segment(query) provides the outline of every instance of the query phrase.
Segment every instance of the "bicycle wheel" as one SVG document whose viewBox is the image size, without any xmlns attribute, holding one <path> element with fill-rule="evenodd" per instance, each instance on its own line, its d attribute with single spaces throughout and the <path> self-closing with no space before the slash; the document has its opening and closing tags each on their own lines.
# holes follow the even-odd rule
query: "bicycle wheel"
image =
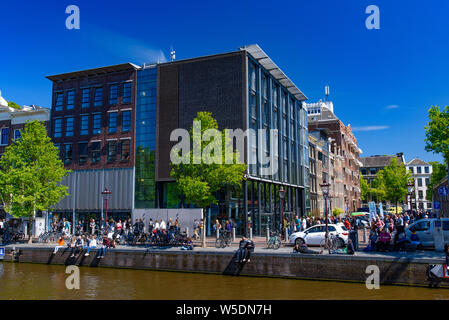
<svg viewBox="0 0 449 320">
<path fill-rule="evenodd" d="M 216 239 L 215 246 L 217 248 L 221 248 L 221 238 L 217 238 L 219 239 Z"/>
<path fill-rule="evenodd" d="M 267 249 L 271 249 L 273 244 L 272 239 L 270 238 L 267 243 Z"/>
<path fill-rule="evenodd" d="M 276 238 L 273 245 L 273 248 L 276 250 L 280 248 L 281 244 L 280 238 Z"/>
</svg>

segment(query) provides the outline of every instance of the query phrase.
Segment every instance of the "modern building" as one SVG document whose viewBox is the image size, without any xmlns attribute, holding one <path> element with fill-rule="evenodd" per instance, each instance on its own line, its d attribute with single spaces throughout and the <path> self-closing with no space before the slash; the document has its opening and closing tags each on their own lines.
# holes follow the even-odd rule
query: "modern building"
<svg viewBox="0 0 449 320">
<path fill-rule="evenodd" d="M 278 130 L 274 136 L 251 134 L 245 139 L 243 159 L 248 165 L 247 178 L 239 190 L 222 190 L 217 196 L 220 203 L 211 206 L 206 214 L 208 232 L 216 218 L 233 218 L 237 223 L 237 233 L 246 233 L 251 226 L 254 235 L 265 233 L 267 225 L 271 230 L 280 224 L 281 211 L 279 189 L 285 189 L 284 216 L 305 215 L 305 189 L 308 185 L 307 115 L 302 102 L 307 98 L 266 54 L 258 45 L 251 45 L 232 52 L 190 59 L 139 66 L 130 63 L 63 74 L 48 77 L 53 83 L 52 134 L 55 144 L 59 146 L 66 166 L 73 171 L 64 183 L 68 184 L 70 195 L 54 207 L 54 214 L 76 219 L 92 216 L 98 218 L 104 211 L 101 191 L 106 188 L 113 192 L 108 205 L 108 214 L 119 217 L 153 209 L 188 207 L 175 192 L 174 180 L 170 175 L 170 150 L 178 142 L 169 140 L 174 129 L 190 129 L 198 111 L 210 111 L 221 129 L 248 130 Z"/>
<path fill-rule="evenodd" d="M 375 155 L 368 157 L 360 157 L 360 161 L 362 164 L 360 171 L 364 179 L 370 184 L 376 178 L 377 172 L 384 169 L 387 166 L 391 164 L 391 160 L 395 158 L 398 160 L 398 164 L 405 164 L 405 159 L 402 152 L 395 155 Z"/>
<path fill-rule="evenodd" d="M 358 146 L 350 125 L 344 125 L 342 121 L 335 115 L 332 101 L 319 102 L 306 104 L 308 116 L 308 129 L 310 132 L 319 130 L 324 131 L 331 140 L 330 146 L 331 162 L 332 170 L 329 182 L 331 185 L 331 202 L 333 207 L 337 207 L 346 211 L 354 211 L 361 206 L 361 196 L 359 170 L 361 163 L 358 156 L 363 152 Z"/>
<path fill-rule="evenodd" d="M 427 192 L 432 192 L 432 190 L 427 190 L 430 183 L 430 177 L 432 173 L 432 165 L 418 158 L 415 158 L 410 161 L 406 163 L 407 170 L 410 172 L 414 180 L 414 194 L 412 198 L 412 206 L 414 210 L 418 209 L 425 210 L 432 210 L 432 201 L 427 201 L 426 196 Z"/>
<path fill-rule="evenodd" d="M 50 109 L 45 108 L 34 105 L 28 106 L 23 106 L 19 109 L 9 107 L 8 103 L 1 95 L 1 90 L 0 93 L 0 158 L 3 154 L 7 146 L 11 145 L 16 139 L 20 139 L 22 131 L 27 121 L 31 121 L 35 120 L 42 121 L 48 128 L 48 124 L 50 117 Z M 0 219 L 5 217 L 5 212 L 0 208 Z"/>
</svg>

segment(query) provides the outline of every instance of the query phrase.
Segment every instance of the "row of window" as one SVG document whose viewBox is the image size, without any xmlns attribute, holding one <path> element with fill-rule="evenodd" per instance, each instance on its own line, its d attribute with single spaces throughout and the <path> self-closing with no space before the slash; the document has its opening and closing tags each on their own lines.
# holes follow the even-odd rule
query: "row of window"
<svg viewBox="0 0 449 320">
<path fill-rule="evenodd" d="M 415 173 L 414 167 L 408 167 L 408 168 L 412 174 L 416 174 L 414 173 L 421 174 L 422 172 L 422 167 L 418 166 L 420 167 L 416 167 L 416 171 Z M 428 174 L 429 172 L 430 174 L 430 168 L 427 166 L 425 166 L 424 169 L 424 173 Z"/>
<path fill-rule="evenodd" d="M 10 128 L 2 128 L 0 131 L 0 144 L 1 146 L 5 146 L 9 144 L 9 134 Z M 17 129 L 15 129 L 14 132 L 14 141 L 21 138 L 21 130 Z"/>
<path fill-rule="evenodd" d="M 60 157 L 63 161 L 65 165 L 71 164 L 72 162 L 77 160 L 80 165 L 86 164 L 89 160 L 89 154 L 92 165 L 101 161 L 101 141 L 90 142 L 90 148 L 88 142 L 80 142 L 77 144 L 78 152 L 78 159 L 73 159 L 73 144 L 69 143 L 61 145 L 60 144 L 56 144 L 60 152 Z M 107 162 L 115 162 L 120 156 L 120 161 L 125 162 L 130 161 L 130 139 L 125 139 L 120 141 L 120 143 L 116 140 L 111 140 L 106 142 Z"/>
<path fill-rule="evenodd" d="M 108 85 L 109 90 L 108 101 L 109 105 L 115 105 L 119 103 L 119 97 L 121 97 L 121 103 L 126 104 L 131 103 L 132 97 L 132 82 L 125 82 L 120 84 L 118 83 Z M 92 106 L 97 107 L 103 106 L 104 92 L 102 85 L 90 88 L 81 88 L 81 108 L 88 108 Z M 71 110 L 75 108 L 76 94 L 76 89 L 70 89 L 63 92 L 56 92 L 55 103 L 54 107 L 55 111 L 60 111 L 64 110 L 64 104 L 66 110 Z"/>
<path fill-rule="evenodd" d="M 92 135 L 102 134 L 102 113 L 97 114 L 91 114 L 81 115 L 80 117 L 79 136 L 94 134 Z M 75 117 L 71 116 L 69 117 L 61 118 L 57 118 L 54 120 L 53 135 L 55 138 L 63 136 L 63 131 L 64 131 L 64 136 L 70 137 L 74 136 L 74 122 Z M 108 120 L 107 127 L 107 133 L 116 133 L 118 130 L 118 125 L 119 121 L 118 112 L 109 112 L 107 116 Z M 129 132 L 131 129 L 131 110 L 121 111 L 121 132 Z M 65 130 L 62 129 L 64 128 L 64 118 L 65 120 Z"/>
</svg>

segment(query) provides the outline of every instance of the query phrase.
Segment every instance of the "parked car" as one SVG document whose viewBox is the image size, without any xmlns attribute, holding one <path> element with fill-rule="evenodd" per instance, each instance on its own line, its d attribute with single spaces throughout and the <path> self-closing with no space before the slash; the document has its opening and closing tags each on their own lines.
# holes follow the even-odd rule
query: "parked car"
<svg viewBox="0 0 449 320">
<path fill-rule="evenodd" d="M 410 239 L 412 232 L 415 231 L 419 239 L 422 246 L 427 247 L 434 247 L 434 238 L 435 222 L 437 219 L 432 218 L 430 219 L 421 219 L 413 223 L 406 228 L 405 231 L 407 238 Z M 449 244 L 449 218 L 442 218 L 440 220 L 442 224 L 444 239 L 445 244 Z"/>
<path fill-rule="evenodd" d="M 298 244 L 300 245 L 304 243 L 309 246 L 319 246 L 321 242 L 325 239 L 325 234 L 326 228 L 325 224 L 321 224 L 310 227 L 303 231 L 292 233 L 289 238 L 289 243 L 294 244 Z M 329 233 L 337 236 L 338 247 L 342 247 L 346 245 L 348 240 L 349 231 L 341 224 L 329 224 L 328 229 Z"/>
</svg>

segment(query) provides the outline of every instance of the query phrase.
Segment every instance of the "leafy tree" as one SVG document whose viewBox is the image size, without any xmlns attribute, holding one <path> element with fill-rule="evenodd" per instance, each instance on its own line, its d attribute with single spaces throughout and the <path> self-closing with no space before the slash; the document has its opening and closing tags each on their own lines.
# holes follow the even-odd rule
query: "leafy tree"
<svg viewBox="0 0 449 320">
<path fill-rule="evenodd" d="M 333 215 L 336 216 L 340 215 L 340 214 L 344 213 L 344 210 L 338 207 L 335 207 L 332 211 Z"/>
<path fill-rule="evenodd" d="M 387 166 L 382 170 L 377 173 L 376 178 L 378 184 L 377 187 L 384 192 L 384 199 L 396 204 L 396 214 L 398 213 L 397 210 L 398 203 L 405 198 L 408 193 L 407 189 L 407 185 L 411 178 L 411 175 L 407 171 L 403 163 L 399 164 L 397 158 L 392 158 L 389 166 Z"/>
<path fill-rule="evenodd" d="M 237 188 L 240 187 L 246 170 L 246 164 L 236 163 L 239 158 L 239 153 L 224 147 L 227 144 L 232 146 L 229 136 L 222 132 L 218 131 L 221 138 L 221 141 L 215 137 L 208 143 L 201 142 L 201 155 L 208 152 L 214 144 L 220 148 L 213 149 L 213 158 L 222 159 L 221 164 L 217 163 L 206 163 L 204 156 L 200 157 L 194 153 L 192 148 L 183 157 L 184 161 L 178 164 L 171 163 L 171 176 L 176 179 L 176 185 L 179 193 L 184 195 L 186 203 L 190 203 L 200 208 L 204 209 L 212 204 L 217 204 L 217 200 L 215 196 L 216 192 L 225 187 Z M 198 112 L 197 117 L 193 120 L 201 122 L 201 138 L 208 129 L 218 129 L 217 121 L 213 118 L 211 112 Z M 193 143 L 193 148 L 200 143 L 198 136 L 194 136 L 193 125 L 190 130 L 190 139 Z M 225 156 L 233 158 L 233 163 L 229 164 L 225 164 Z M 179 154 L 179 150 L 174 150 L 174 152 Z"/>
<path fill-rule="evenodd" d="M 441 154 L 445 160 L 449 172 L 449 106 L 446 106 L 441 112 L 439 106 L 432 106 L 429 110 L 429 118 L 430 120 L 425 128 L 426 132 L 425 144 L 425 151 L 432 152 Z"/>
<path fill-rule="evenodd" d="M 443 178 L 448 174 L 444 165 L 440 163 L 435 161 L 436 162 L 429 162 L 432 166 L 432 173 L 430 178 L 430 182 L 427 189 L 426 198 L 428 201 L 432 201 L 433 191 L 434 186 L 438 185 Z"/>
<path fill-rule="evenodd" d="M 383 181 L 381 177 L 376 175 L 376 177 L 370 184 L 361 176 L 360 182 L 361 188 L 361 196 L 362 200 L 366 201 L 370 201 L 373 199 L 377 199 L 375 200 L 380 201 L 385 200 L 385 193 Z"/>
<path fill-rule="evenodd" d="M 29 218 L 29 241 L 32 242 L 32 222 L 35 216 L 35 212 L 46 210 L 50 207 L 58 202 L 64 197 L 68 195 L 66 186 L 60 184 L 61 180 L 68 173 L 59 157 L 59 151 L 53 144 L 47 134 L 44 124 L 36 120 L 31 122 L 28 121 L 22 133 L 21 138 L 8 147 L 0 160 L 0 200 L 4 207 L 5 211 L 17 218 Z"/>
<path fill-rule="evenodd" d="M 21 108 L 18 104 L 12 101 L 8 101 L 8 106 L 12 108 L 20 110 Z"/>
</svg>

